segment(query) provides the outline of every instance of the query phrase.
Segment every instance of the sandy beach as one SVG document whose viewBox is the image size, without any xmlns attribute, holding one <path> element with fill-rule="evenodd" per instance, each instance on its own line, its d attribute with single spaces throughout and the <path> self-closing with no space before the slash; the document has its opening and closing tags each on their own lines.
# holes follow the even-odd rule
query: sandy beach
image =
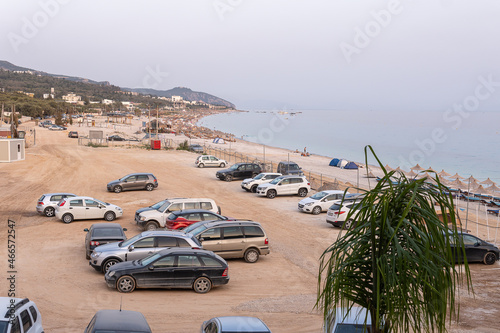
<svg viewBox="0 0 500 333">
<path fill-rule="evenodd" d="M 26 161 L 0 164 L 0 172 L 4 181 L 0 195 L 2 203 L 1 216 L 16 221 L 17 297 L 28 297 L 36 302 L 42 315 L 46 333 L 78 332 L 84 329 L 96 311 L 102 309 L 118 309 L 121 303 L 123 309 L 141 311 L 146 317 L 154 332 L 196 332 L 204 320 L 223 315 L 243 315 L 256 316 L 264 320 L 273 332 L 321 332 L 322 316 L 314 307 L 317 292 L 318 260 L 323 252 L 338 236 L 339 230 L 325 223 L 325 213 L 315 216 L 297 212 L 298 197 L 292 196 L 270 200 L 242 191 L 239 180 L 230 183 L 218 181 L 215 177 L 216 168 L 197 169 L 194 164 L 196 154 L 187 151 L 165 150 L 153 151 L 134 147 L 137 143 L 114 144 L 106 148 L 95 148 L 78 145 L 78 140 L 67 138 L 67 131 L 56 132 L 36 127 L 37 143 L 26 149 Z M 169 197 L 211 197 L 220 205 L 224 215 L 261 221 L 270 239 L 271 253 L 255 264 L 248 264 L 241 260 L 228 260 L 231 280 L 228 285 L 216 288 L 206 295 L 200 295 L 188 290 L 161 290 L 157 289 L 137 290 L 130 294 L 121 294 L 106 287 L 103 276 L 92 269 L 85 258 L 83 229 L 101 221 L 76 221 L 67 225 L 56 219 L 37 215 L 35 208 L 37 200 L 42 194 L 61 191 L 90 196 L 121 206 L 124 211 L 123 217 L 115 221 L 128 228 L 127 237 L 140 233 L 133 220 L 135 210 Z M 450 325 L 450 332 L 500 332 L 497 319 L 500 309 L 500 301 L 494 296 L 499 287 L 498 262 L 491 266 L 471 264 L 475 298 L 460 290 L 460 323 Z M 289 159 L 298 163 L 306 173 L 310 170 L 340 181 L 369 186 L 368 181 L 354 170 L 343 170 L 328 166 L 329 158 L 314 155 L 303 157 L 287 150 L 265 146 L 266 160 L 280 161 Z M 128 173 L 141 171 L 154 173 L 158 179 L 160 187 L 152 192 L 134 191 L 117 194 L 106 191 L 106 183 Z M 223 145 L 227 150 L 244 152 L 257 158 L 263 158 L 265 147 L 239 140 Z M 138 128 L 134 125 L 115 128 L 107 123 L 106 134 L 118 133 L 133 137 Z M 208 146 L 215 146 L 209 139 L 191 139 L 181 135 L 165 134 L 173 143 L 186 140 Z M 67 130 L 77 130 L 82 135 L 92 128 L 73 125 Z M 6 237 L 2 237 L 1 258 L 7 258 Z M 9 288 L 3 278 L 0 287 L 3 292 Z M 486 235 L 486 228 L 480 227 L 478 236 Z M 4 222 L 0 227 L 0 232 L 7 233 L 7 228 Z M 380 175 L 380 171 L 372 167 L 374 175 Z M 35 124 L 27 122 L 24 126 L 31 127 Z M 138 125 L 144 119 L 136 119 Z"/>
</svg>

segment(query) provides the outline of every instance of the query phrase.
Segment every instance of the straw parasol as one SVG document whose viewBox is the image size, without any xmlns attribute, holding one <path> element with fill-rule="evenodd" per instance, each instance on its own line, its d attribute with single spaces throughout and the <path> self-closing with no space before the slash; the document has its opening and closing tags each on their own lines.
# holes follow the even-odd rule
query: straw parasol
<svg viewBox="0 0 500 333">
<path fill-rule="evenodd" d="M 494 184 L 486 188 L 489 191 L 493 194 L 495 193 L 493 192 L 500 192 L 500 188 L 495 185 L 497 184 Z"/>
<path fill-rule="evenodd" d="M 413 178 L 418 175 L 416 174 L 418 173 L 415 173 L 412 169 L 411 171 L 407 173 L 407 176 Z"/>
<path fill-rule="evenodd" d="M 474 189 L 474 192 L 480 194 L 490 194 L 490 191 L 486 189 L 481 185 L 478 186 L 478 187 Z"/>
<path fill-rule="evenodd" d="M 479 183 L 482 184 L 489 185 L 493 185 L 496 183 L 494 182 L 489 178 L 486 178 L 488 179 L 482 182 Z"/>
<path fill-rule="evenodd" d="M 437 174 L 441 177 L 449 177 L 452 176 L 448 173 L 444 171 L 446 170 L 442 169 L 442 171 Z"/>
<path fill-rule="evenodd" d="M 471 185 L 473 183 L 478 183 L 478 180 L 476 179 L 471 175 L 470 177 L 464 180 L 465 181 L 470 181 Z"/>
<path fill-rule="evenodd" d="M 426 171 L 430 172 L 437 173 L 432 167 L 429 167 L 429 169 L 428 167 Z"/>
<path fill-rule="evenodd" d="M 417 163 L 417 165 L 411 168 L 411 170 L 416 171 L 421 171 L 425 169 L 423 168 Z"/>
<path fill-rule="evenodd" d="M 459 179 L 458 178 L 448 184 L 454 186 L 455 186 L 459 188 L 463 188 L 461 189 L 467 188 L 467 184 L 464 183 Z"/>
<path fill-rule="evenodd" d="M 385 171 L 392 171 L 395 169 L 391 168 L 387 163 L 385 167 L 383 167 L 387 170 Z"/>
<path fill-rule="evenodd" d="M 454 179 L 464 179 L 464 177 L 459 176 L 458 173 L 457 173 L 449 178 Z"/>
</svg>

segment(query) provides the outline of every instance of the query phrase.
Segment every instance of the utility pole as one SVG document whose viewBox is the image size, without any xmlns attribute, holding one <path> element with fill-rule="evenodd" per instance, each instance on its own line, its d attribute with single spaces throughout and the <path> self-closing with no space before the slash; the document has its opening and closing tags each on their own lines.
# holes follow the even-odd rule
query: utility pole
<svg viewBox="0 0 500 333">
<path fill-rule="evenodd" d="M 148 105 L 149 117 L 148 133 L 148 136 L 151 141 L 151 114 L 150 105 Z"/>
<path fill-rule="evenodd" d="M 156 124 L 156 139 L 158 139 L 158 135 L 159 119 L 159 109 L 157 104 L 157 109 Z"/>
</svg>

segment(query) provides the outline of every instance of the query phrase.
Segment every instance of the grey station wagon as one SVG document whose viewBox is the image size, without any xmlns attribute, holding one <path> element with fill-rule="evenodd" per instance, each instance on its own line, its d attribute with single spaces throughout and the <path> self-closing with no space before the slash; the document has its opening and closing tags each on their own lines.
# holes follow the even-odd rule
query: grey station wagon
<svg viewBox="0 0 500 333">
<path fill-rule="evenodd" d="M 119 193 L 123 191 L 130 190 L 143 190 L 152 191 L 153 189 L 158 187 L 158 183 L 157 179 L 153 174 L 149 173 L 133 173 L 125 176 L 117 180 L 112 181 L 107 184 L 107 190 L 112 192 Z"/>
</svg>

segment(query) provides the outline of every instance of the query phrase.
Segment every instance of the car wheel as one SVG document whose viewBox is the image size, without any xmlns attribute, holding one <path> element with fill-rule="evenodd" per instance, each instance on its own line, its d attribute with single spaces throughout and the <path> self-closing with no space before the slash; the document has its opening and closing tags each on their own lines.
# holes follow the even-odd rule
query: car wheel
<svg viewBox="0 0 500 333">
<path fill-rule="evenodd" d="M 485 255 L 483 260 L 484 264 L 489 265 L 493 265 L 496 261 L 497 259 L 495 253 L 491 252 L 487 252 Z"/>
<path fill-rule="evenodd" d="M 74 219 L 73 215 L 68 213 L 63 215 L 62 219 L 64 223 L 71 223 Z"/>
<path fill-rule="evenodd" d="M 251 187 L 251 191 L 252 193 L 256 193 L 257 191 L 257 189 L 258 185 L 254 185 Z"/>
<path fill-rule="evenodd" d="M 152 191 L 154 189 L 154 185 L 152 184 L 147 184 L 146 187 L 147 192 L 148 191 Z"/>
<path fill-rule="evenodd" d="M 225 181 L 230 182 L 232 181 L 233 177 L 232 175 L 226 175 L 225 180 Z"/>
<path fill-rule="evenodd" d="M 258 261 L 259 257 L 259 252 L 255 249 L 249 249 L 245 252 L 244 257 L 245 261 L 248 263 L 254 263 Z"/>
<path fill-rule="evenodd" d="M 354 222 L 353 224 L 354 221 L 351 219 L 350 219 L 346 221 L 344 225 L 345 230 L 346 229 L 349 229 L 354 226 Z"/>
<path fill-rule="evenodd" d="M 86 251 L 86 259 L 89 260 L 91 259 L 90 255 L 91 253 Z"/>
<path fill-rule="evenodd" d="M 157 229 L 158 227 L 159 229 L 159 226 L 157 222 L 152 221 L 148 222 L 145 226 L 145 230 L 149 231 L 153 231 Z"/>
<path fill-rule="evenodd" d="M 103 265 L 103 272 L 106 273 L 109 269 L 112 266 L 119 262 L 119 260 L 115 259 L 108 259 L 110 260 L 106 260 Z"/>
<path fill-rule="evenodd" d="M 221 168 L 225 167 L 225 163 L 221 163 L 220 166 Z"/>
<path fill-rule="evenodd" d="M 122 191 L 122 187 L 120 186 L 115 186 L 113 189 L 114 192 L 116 193 L 120 193 Z"/>
<path fill-rule="evenodd" d="M 197 166 L 200 168 L 204 168 L 204 164 L 202 163 L 201 163 Z"/>
<path fill-rule="evenodd" d="M 312 214 L 315 215 L 316 215 L 320 214 L 322 210 L 320 206 L 315 206 L 312 210 Z"/>
<path fill-rule="evenodd" d="M 47 207 L 44 211 L 44 215 L 48 217 L 53 217 L 55 214 L 55 209 L 52 207 Z"/>
<path fill-rule="evenodd" d="M 115 213 L 110 211 L 105 213 L 104 218 L 107 221 L 113 221 L 116 217 Z"/>
<path fill-rule="evenodd" d="M 308 189 L 302 188 L 300 190 L 299 188 L 298 194 L 300 197 L 304 197 L 306 196 L 308 191 L 306 190 Z"/>
<path fill-rule="evenodd" d="M 266 194 L 267 197 L 271 199 L 275 198 L 276 196 L 276 191 L 274 190 L 268 190 Z"/>
<path fill-rule="evenodd" d="M 195 292 L 200 293 L 205 293 L 209 292 L 212 286 L 211 280 L 206 277 L 200 277 L 196 279 L 193 285 L 193 288 Z"/>
<path fill-rule="evenodd" d="M 128 293 L 132 292 L 135 288 L 136 284 L 134 278 L 130 276 L 126 275 L 121 277 L 117 280 L 117 287 L 118 291 L 124 293 Z"/>
</svg>

